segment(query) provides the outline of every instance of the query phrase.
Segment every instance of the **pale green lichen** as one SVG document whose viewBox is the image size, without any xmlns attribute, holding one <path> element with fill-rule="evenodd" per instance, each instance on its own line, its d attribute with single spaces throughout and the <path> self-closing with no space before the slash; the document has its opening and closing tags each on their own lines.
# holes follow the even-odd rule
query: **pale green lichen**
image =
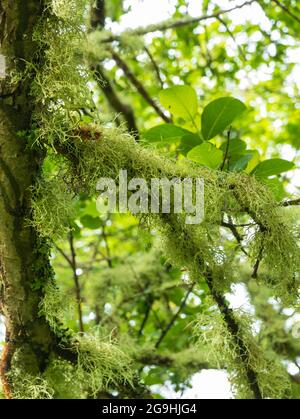
<svg viewBox="0 0 300 419">
<path fill-rule="evenodd" d="M 71 317 L 70 313 L 74 312 L 75 304 L 76 304 L 75 299 L 70 296 L 66 295 L 58 288 L 54 284 L 50 283 L 45 286 L 44 291 L 44 296 L 40 304 L 39 311 L 40 316 L 44 316 L 52 330 L 56 333 L 59 333 L 62 325 L 65 323 L 66 318 Z"/>
<path fill-rule="evenodd" d="M 290 393 L 290 384 L 288 376 L 283 366 L 272 351 L 264 352 L 256 338 L 253 334 L 253 321 L 249 315 L 238 311 L 234 312 L 234 316 L 239 326 L 239 336 L 243 341 L 247 351 L 248 364 L 243 360 L 237 356 L 239 349 L 228 328 L 221 315 L 211 300 L 207 305 L 207 309 L 201 314 L 198 317 L 194 327 L 195 334 L 198 338 L 198 343 L 203 349 L 203 345 L 207 350 L 208 360 L 217 363 L 220 367 L 225 364 L 232 385 L 233 391 L 238 398 L 252 398 L 253 395 L 250 390 L 246 372 L 248 366 L 255 373 L 258 385 L 263 398 L 287 398 Z"/>
<path fill-rule="evenodd" d="M 296 272 L 299 267 L 299 249 L 296 236 L 288 220 L 266 187 L 252 177 L 238 173 L 227 174 L 200 167 L 186 161 L 177 163 L 163 158 L 151 150 L 136 145 L 131 137 L 119 129 L 100 126 L 83 126 L 82 109 L 93 110 L 94 106 L 88 84 L 92 77 L 83 63 L 83 51 L 85 43 L 84 22 L 86 2 L 81 0 L 53 0 L 49 5 L 50 15 L 36 27 L 34 36 L 45 56 L 43 69 L 27 67 L 27 72 L 33 70 L 36 76 L 31 92 L 36 104 L 33 120 L 33 131 L 29 137 L 33 145 L 50 146 L 59 152 L 59 145 L 65 145 L 64 154 L 72 154 L 76 161 L 72 160 L 63 176 L 67 184 L 72 186 L 76 192 L 95 193 L 95 184 L 101 176 L 117 179 L 120 169 L 128 169 L 128 177 L 143 177 L 148 183 L 151 178 L 200 177 L 205 180 L 205 219 L 201 226 L 185 226 L 184 216 L 164 215 L 145 216 L 143 220 L 145 224 L 158 226 L 164 235 L 165 249 L 172 263 L 189 269 L 191 280 L 205 281 L 208 272 L 212 273 L 215 289 L 224 291 L 229 289 L 234 277 L 234 265 L 230 248 L 218 244 L 219 228 L 223 213 L 236 217 L 243 216 L 252 219 L 257 225 L 248 239 L 253 261 L 262 255 L 262 264 L 269 270 L 269 274 L 260 278 L 275 290 L 276 295 L 286 299 L 296 299 L 299 282 Z M 76 382 L 89 383 L 89 390 L 94 396 L 103 389 L 133 385 L 133 377 L 129 357 L 115 344 L 93 336 L 78 336 L 73 342 L 73 349 L 78 355 L 78 365 L 71 368 Z M 211 346 L 211 356 L 220 353 L 231 375 L 233 384 L 241 397 L 250 397 L 249 384 L 245 378 L 245 367 L 237 355 L 238 350 L 220 314 L 214 310 L 198 319 L 198 336 Z M 57 232 L 64 233 L 68 219 L 72 217 L 72 200 L 67 189 L 59 191 L 56 183 L 43 180 L 33 193 L 33 223 L 42 235 L 54 237 Z M 288 387 L 284 372 L 273 355 L 265 357 L 255 339 L 247 316 L 235 314 L 243 341 L 248 349 L 249 364 L 257 375 L 260 388 L 264 397 L 275 397 L 286 396 Z M 56 325 L 52 312 L 56 310 L 57 295 L 48 289 L 41 309 L 54 330 Z M 52 397 L 53 391 L 42 377 L 30 378 L 32 385 L 31 392 L 34 397 Z M 21 391 L 16 387 L 17 397 L 22 398 L 30 387 L 23 388 L 29 377 L 24 378 Z M 127 286 L 119 282 L 120 289 Z M 71 374 L 68 366 L 67 378 Z M 134 282 L 128 286 L 134 289 Z"/>
<path fill-rule="evenodd" d="M 118 347 L 116 342 L 110 341 L 105 341 L 96 334 L 94 335 L 88 335 L 78 336 L 74 344 L 74 349 L 77 349 L 78 361 L 75 374 L 81 382 L 88 382 L 89 390 L 95 398 L 100 390 L 116 389 L 128 386 L 132 388 L 134 376 L 132 368 L 132 362 L 129 356 Z"/>
<path fill-rule="evenodd" d="M 14 382 L 13 391 L 13 395 L 12 393 L 14 399 L 52 399 L 53 397 L 54 391 L 49 385 L 46 379 L 43 378 L 42 375 L 34 375 L 26 374 L 15 369 L 8 374 L 9 379 Z"/>
<path fill-rule="evenodd" d="M 67 2 L 63 0 L 54 0 L 49 2 L 49 14 L 47 18 L 43 18 L 36 27 L 33 37 L 40 47 L 43 57 L 43 64 L 42 68 L 35 69 L 35 78 L 32 84 L 31 93 L 35 101 L 35 111 L 33 115 L 33 124 L 36 128 L 32 134 L 32 143 L 42 146 L 46 144 L 52 145 L 58 140 L 62 142 L 67 141 L 74 135 L 74 131 L 82 119 L 81 110 L 86 109 L 93 110 L 95 107 L 88 84 L 92 79 L 90 72 L 83 63 L 85 45 L 86 41 L 84 28 L 87 4 L 86 0 L 71 0 Z"/>
<path fill-rule="evenodd" d="M 68 189 L 67 185 L 59 179 L 52 179 L 46 180 L 45 178 L 39 180 L 31 190 L 32 208 L 32 216 L 28 223 L 36 228 L 41 237 L 50 237 L 54 240 L 60 238 L 65 237 L 66 233 L 70 230 L 70 223 L 74 218 L 75 214 L 74 199 L 74 195 L 72 191 Z"/>
<path fill-rule="evenodd" d="M 137 254 L 133 257 L 128 257 L 115 267 L 102 268 L 98 281 L 91 281 L 87 286 L 87 292 L 90 300 L 96 304 L 100 301 L 113 302 L 115 304 L 119 301 L 126 300 L 143 295 L 146 295 L 148 289 L 151 285 L 151 292 L 159 294 L 170 278 L 162 263 L 162 255 L 160 251 L 153 249 L 150 252 Z"/>
</svg>

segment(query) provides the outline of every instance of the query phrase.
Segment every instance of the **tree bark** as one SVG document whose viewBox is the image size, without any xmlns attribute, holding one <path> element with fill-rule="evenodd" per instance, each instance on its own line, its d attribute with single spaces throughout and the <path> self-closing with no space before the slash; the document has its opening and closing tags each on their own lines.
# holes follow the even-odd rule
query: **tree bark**
<svg viewBox="0 0 300 419">
<path fill-rule="evenodd" d="M 31 129 L 31 118 L 34 106 L 30 97 L 30 89 L 34 74 L 27 75 L 22 80 L 14 81 L 13 74 L 22 74 L 28 61 L 40 65 L 41 57 L 37 58 L 36 46 L 32 39 L 34 26 L 41 17 L 45 6 L 44 1 L 30 0 L 1 0 L 0 5 L 0 44 L 1 48 L 0 111 L 0 280 L 0 309 L 5 318 L 6 342 L 2 356 L 0 372 L 6 398 L 13 397 L 13 383 L 7 373 L 16 366 L 21 373 L 36 375 L 45 369 L 55 339 L 44 317 L 39 315 L 39 305 L 43 296 L 44 285 L 52 278 L 52 272 L 49 262 L 47 243 L 41 241 L 37 232 L 27 224 L 31 217 L 30 190 L 38 177 L 43 159 L 42 153 L 29 148 L 25 133 Z"/>
</svg>

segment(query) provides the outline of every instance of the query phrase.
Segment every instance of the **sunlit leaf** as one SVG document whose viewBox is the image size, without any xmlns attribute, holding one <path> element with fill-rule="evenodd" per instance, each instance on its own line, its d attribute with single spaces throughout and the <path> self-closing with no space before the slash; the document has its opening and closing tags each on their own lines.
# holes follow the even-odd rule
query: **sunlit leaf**
<svg viewBox="0 0 300 419">
<path fill-rule="evenodd" d="M 252 158 L 253 157 L 252 154 L 247 154 L 242 156 L 241 156 L 234 161 L 230 164 L 229 169 L 232 171 L 240 171 L 244 170 L 247 166 L 249 162 Z"/>
<path fill-rule="evenodd" d="M 181 153 L 185 155 L 192 149 L 203 142 L 199 135 L 195 134 L 187 134 L 182 137 L 180 144 L 178 148 L 178 149 Z"/>
<path fill-rule="evenodd" d="M 184 85 L 178 85 L 161 91 L 159 95 L 160 101 L 165 108 L 173 115 L 177 117 L 180 117 L 187 121 L 193 120 L 198 110 L 198 102 L 197 95 L 195 91 L 192 87 Z"/>
<path fill-rule="evenodd" d="M 222 97 L 211 102 L 205 107 L 201 117 L 202 127 L 202 134 L 204 139 L 208 141 L 212 138 L 221 133 L 242 113 L 246 110 L 246 106 L 239 100 L 231 97 Z"/>
<path fill-rule="evenodd" d="M 272 159 L 266 160 L 260 163 L 255 167 L 251 173 L 256 175 L 258 177 L 267 177 L 277 175 L 288 171 L 293 169 L 295 167 L 294 163 L 283 159 L 276 158 Z"/>
<path fill-rule="evenodd" d="M 213 144 L 209 143 L 202 143 L 202 144 L 192 149 L 187 155 L 188 159 L 189 159 L 202 165 L 215 169 L 219 167 L 223 160 L 223 154 L 222 150 L 216 148 Z"/>
<path fill-rule="evenodd" d="M 175 125 L 171 124 L 162 124 L 152 128 L 145 133 L 144 136 L 145 139 L 150 142 L 157 142 L 162 141 L 175 142 L 179 140 L 185 135 L 191 134 L 191 132 L 185 129 Z"/>
</svg>

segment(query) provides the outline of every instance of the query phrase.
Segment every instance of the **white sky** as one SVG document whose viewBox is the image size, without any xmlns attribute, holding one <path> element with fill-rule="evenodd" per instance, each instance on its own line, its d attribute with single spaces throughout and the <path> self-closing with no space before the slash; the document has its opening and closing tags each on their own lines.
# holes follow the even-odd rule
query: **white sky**
<svg viewBox="0 0 300 419">
<path fill-rule="evenodd" d="M 121 25 L 122 29 L 127 28 L 134 28 L 159 22 L 170 17 L 174 9 L 174 5 L 178 2 L 175 0 L 125 0 L 125 6 L 131 6 L 132 11 L 121 18 Z M 269 26 L 269 22 L 265 17 L 258 5 L 254 4 L 253 5 L 239 10 L 234 11 L 231 15 L 234 19 L 235 23 L 240 24 L 244 23 L 246 19 L 255 18 L 255 22 L 264 26 L 267 30 Z M 188 8 L 186 11 L 188 15 L 196 17 L 202 15 L 201 6 L 202 1 L 196 0 L 190 0 Z M 215 3 L 219 5 L 222 9 L 226 9 L 234 7 L 236 5 L 244 3 L 246 1 L 224 0 L 215 0 Z"/>
<path fill-rule="evenodd" d="M 228 399 L 233 397 L 228 380 L 226 371 L 208 370 L 204 370 L 193 377 L 192 384 L 192 388 L 187 390 L 182 394 L 176 393 L 168 386 L 157 388 L 163 396 L 171 398 Z M 176 0 L 125 0 L 125 6 L 131 6 L 131 11 L 125 15 L 122 16 L 120 24 L 114 24 L 111 28 L 118 33 L 125 29 L 133 29 L 140 26 L 144 26 L 162 21 L 169 18 L 173 13 Z M 266 30 L 270 30 L 270 23 L 257 3 L 232 12 L 230 15 L 235 24 L 242 24 L 249 20 L 251 20 L 262 27 Z M 233 293 L 226 295 L 232 308 L 241 308 L 245 311 L 252 312 L 253 310 L 250 304 L 246 289 L 243 285 L 236 285 L 233 289 Z M 200 0 L 190 0 L 188 9 L 182 11 L 187 13 L 191 16 L 200 16 L 202 13 Z M 214 0 L 223 9 L 231 8 L 236 5 L 244 3 L 246 0 Z M 288 144 L 282 146 L 281 154 L 283 158 L 291 160 L 295 157 L 295 150 Z M 300 186 L 300 170 L 292 172 L 292 180 L 293 186 L 290 187 L 290 192 L 295 192 L 296 186 Z M 293 80 L 300 86 L 300 75 L 296 73 L 292 75 Z M 263 78 L 265 74 L 257 74 L 256 77 Z M 297 62 L 297 57 L 293 55 L 292 59 Z M 235 49 L 236 45 L 231 47 Z"/>
</svg>

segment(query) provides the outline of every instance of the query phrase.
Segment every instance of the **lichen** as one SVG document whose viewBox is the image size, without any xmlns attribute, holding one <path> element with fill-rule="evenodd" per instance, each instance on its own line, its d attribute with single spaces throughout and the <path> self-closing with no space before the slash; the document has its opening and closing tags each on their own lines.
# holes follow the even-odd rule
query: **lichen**
<svg viewBox="0 0 300 419">
<path fill-rule="evenodd" d="M 240 173 L 225 173 L 203 168 L 184 160 L 177 162 L 164 158 L 152 150 L 137 145 L 132 137 L 121 129 L 105 126 L 95 114 L 94 125 L 85 125 L 82 110 L 94 111 L 94 105 L 89 86 L 92 76 L 84 64 L 86 2 L 82 0 L 54 0 L 49 2 L 49 12 L 36 27 L 34 37 L 45 57 L 43 67 L 37 68 L 28 64 L 26 71 L 36 75 L 30 92 L 35 103 L 31 132 L 28 137 L 32 147 L 41 147 L 64 155 L 67 161 L 58 178 L 64 183 L 43 176 L 32 191 L 33 218 L 31 222 L 43 238 L 47 236 L 53 238 L 66 234 L 69 220 L 73 217 L 71 189 L 76 193 L 96 194 L 96 182 L 101 176 L 117 179 L 120 169 L 127 169 L 129 177 L 143 178 L 149 183 L 152 178 L 202 178 L 205 183 L 205 219 L 200 226 L 186 226 L 183 215 L 166 214 L 146 215 L 141 219 L 145 225 L 157 227 L 162 232 L 165 252 L 174 265 L 189 269 L 190 280 L 199 283 L 207 281 L 208 271 L 212 277 L 214 289 L 221 292 L 229 290 L 234 277 L 235 262 L 230 247 L 220 245 L 220 224 L 224 213 L 236 218 L 244 217 L 256 224 L 247 238 L 252 263 L 261 258 L 261 266 L 269 273 L 258 278 L 274 290 L 275 295 L 289 301 L 296 299 L 300 280 L 296 275 L 300 260 L 296 235 L 286 215 L 265 186 L 253 177 Z M 102 335 L 71 336 L 71 349 L 78 355 L 78 363 L 74 366 L 64 365 L 66 383 L 70 382 L 71 377 L 95 397 L 103 389 L 133 386 L 133 376 L 130 357 L 123 352 L 115 342 L 105 340 Z M 213 362 L 225 363 L 239 397 L 252 397 L 245 374 L 245 367 L 238 354 L 239 350 L 222 317 L 210 301 L 208 312 L 199 317 L 197 325 L 197 334 L 202 342 L 209 347 Z M 263 354 L 254 336 L 250 320 L 244 313 L 234 313 L 240 336 L 247 348 L 249 365 L 256 374 L 263 397 L 269 398 L 286 396 L 288 388 L 285 372 L 272 353 Z M 29 394 L 35 398 L 51 398 L 55 392 L 43 376 L 34 377 L 23 376 L 15 388 L 16 398 L 22 398 Z M 52 329 L 58 334 L 57 322 L 65 316 L 59 305 L 60 298 L 54 288 L 46 287 L 44 299 L 40 308 Z M 103 283 L 116 282 L 115 273 L 106 271 L 103 277 Z M 120 289 L 135 290 L 134 280 L 130 283 L 117 282 Z M 52 363 L 52 372 L 62 365 Z M 48 379 L 51 383 L 51 371 L 49 366 Z M 215 358 L 216 353 L 222 355 L 221 360 Z"/>
<path fill-rule="evenodd" d="M 78 356 L 78 361 L 75 374 L 81 382 L 87 382 L 89 386 L 89 390 L 95 398 L 98 392 L 112 388 L 116 389 L 128 386 L 132 388 L 134 376 L 132 368 L 132 363 L 130 357 L 119 348 L 116 342 L 110 340 L 105 340 L 97 334 L 78 336 L 73 346 L 77 350 Z"/>
<path fill-rule="evenodd" d="M 8 375 L 9 379 L 14 383 L 12 395 L 14 399 L 52 399 L 53 397 L 54 391 L 49 385 L 46 379 L 43 378 L 42 375 L 35 375 L 35 376 L 21 372 L 14 368 Z"/>
<path fill-rule="evenodd" d="M 52 240 L 54 240 L 65 237 L 66 233 L 70 231 L 71 220 L 73 220 L 75 215 L 74 195 L 72 191 L 68 189 L 67 185 L 58 178 L 56 179 L 46 179 L 45 177 L 38 180 L 35 185 L 31 190 L 31 200 L 32 212 L 31 219 L 27 222 L 36 229 L 41 237 L 47 238 L 51 237 Z"/>
<path fill-rule="evenodd" d="M 263 398 L 287 398 L 290 393 L 290 385 L 287 373 L 277 357 L 272 351 L 264 352 L 261 346 L 254 335 L 253 330 L 253 319 L 247 314 L 240 311 L 235 311 L 234 315 L 239 326 L 239 337 L 241 337 L 247 348 L 248 354 L 248 365 L 237 356 L 238 350 L 236 343 L 229 332 L 224 320 L 212 301 L 209 301 L 206 308 L 198 317 L 195 323 L 194 332 L 198 339 L 198 344 L 201 348 L 205 347 L 207 350 L 208 359 L 215 363 L 220 367 L 225 364 L 227 370 L 234 394 L 239 398 L 252 398 L 253 396 L 249 388 L 249 383 L 246 374 L 246 368 L 249 367 L 255 372 L 260 390 L 262 394 Z"/>
</svg>

